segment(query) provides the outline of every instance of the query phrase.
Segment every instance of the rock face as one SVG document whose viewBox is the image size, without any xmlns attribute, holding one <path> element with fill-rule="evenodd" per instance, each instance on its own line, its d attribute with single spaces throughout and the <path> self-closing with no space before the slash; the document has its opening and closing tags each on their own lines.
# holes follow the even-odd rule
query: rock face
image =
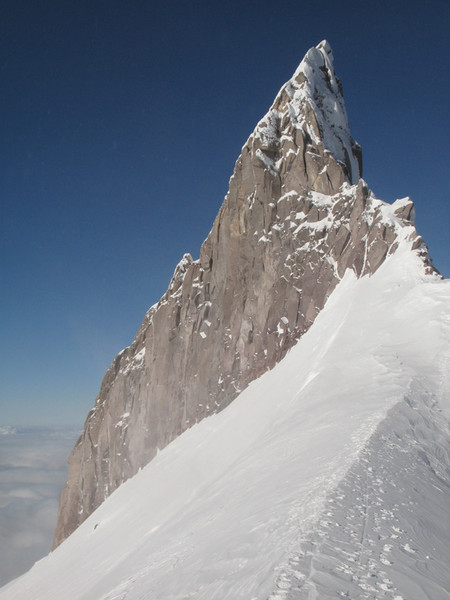
<svg viewBox="0 0 450 600">
<path fill-rule="evenodd" d="M 69 478 L 62 493 L 54 544 L 58 545 L 123 482 L 152 459 L 157 452 L 197 421 L 227 406 L 248 383 L 275 365 L 308 329 L 347 268 L 352 268 L 359 277 L 376 271 L 387 255 L 395 252 L 400 236 L 409 238 L 428 266 L 427 251 L 412 222 L 413 206 L 409 198 L 389 205 L 375 198 L 361 178 L 361 149 L 350 135 L 340 83 L 333 69 L 331 48 L 325 41 L 309 51 L 289 82 L 282 87 L 271 108 L 247 140 L 236 163 L 228 193 L 196 262 L 186 254 L 176 268 L 168 290 L 158 303 L 150 308 L 132 344 L 117 355 L 104 377 L 95 405 L 88 415 L 83 433 L 69 458 Z"/>
</svg>

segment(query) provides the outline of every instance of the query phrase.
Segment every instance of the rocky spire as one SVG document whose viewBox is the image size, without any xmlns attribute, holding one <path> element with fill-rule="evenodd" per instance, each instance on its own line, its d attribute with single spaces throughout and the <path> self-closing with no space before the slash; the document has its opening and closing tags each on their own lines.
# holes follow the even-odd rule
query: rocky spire
<svg viewBox="0 0 450 600">
<path fill-rule="evenodd" d="M 412 204 L 407 198 L 390 206 L 376 199 L 361 178 L 361 149 L 350 135 L 341 87 L 333 68 L 331 47 L 325 41 L 309 51 L 291 79 L 282 87 L 271 108 L 247 140 L 236 163 L 227 195 L 197 260 L 186 254 L 176 269 L 168 289 L 160 301 L 149 310 L 132 344 L 117 355 L 104 377 L 99 395 L 69 460 L 69 476 L 61 497 L 55 546 L 70 534 L 110 493 L 152 459 L 155 453 L 200 419 L 227 406 L 248 383 L 273 367 L 308 329 L 347 268 L 353 269 L 358 276 L 373 273 L 388 255 L 404 242 L 422 254 L 426 265 L 426 248 L 411 222 Z"/>
<path fill-rule="evenodd" d="M 332 50 L 327 41 L 322 41 L 317 47 L 310 49 L 292 77 L 279 92 L 270 111 L 259 125 L 268 120 L 272 123 L 282 123 L 283 128 L 288 124 L 303 135 L 306 142 L 312 147 L 320 148 L 331 154 L 343 169 L 348 182 L 357 183 L 362 174 L 362 156 L 360 147 L 351 136 L 343 96 L 342 86 L 334 71 Z M 276 138 L 271 132 L 267 132 L 272 139 Z M 266 132 L 257 127 L 262 135 Z"/>
</svg>

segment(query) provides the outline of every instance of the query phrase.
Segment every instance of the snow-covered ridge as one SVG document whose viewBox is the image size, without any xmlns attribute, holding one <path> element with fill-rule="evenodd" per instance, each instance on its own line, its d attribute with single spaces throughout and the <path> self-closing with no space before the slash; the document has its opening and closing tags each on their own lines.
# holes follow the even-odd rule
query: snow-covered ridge
<svg viewBox="0 0 450 600">
<path fill-rule="evenodd" d="M 259 244 L 273 244 L 277 239 L 289 235 L 299 243 L 293 253 L 287 256 L 284 266 L 289 272 L 288 279 L 296 265 L 304 260 L 305 253 L 317 253 L 324 260 L 335 266 L 335 275 L 340 280 L 346 268 L 345 262 L 338 266 L 339 256 L 338 252 L 342 253 L 342 247 L 337 248 L 329 243 L 331 235 L 337 236 L 338 232 L 346 231 L 350 241 L 352 226 L 352 212 L 344 209 L 353 205 L 361 187 L 368 190 L 366 202 L 362 217 L 367 227 L 367 232 L 364 238 L 364 260 L 360 274 L 374 270 L 385 257 L 393 253 L 401 243 L 405 243 L 412 249 L 417 250 L 425 262 L 429 260 L 427 247 L 420 242 L 413 222 L 414 210 L 412 201 L 408 198 L 399 199 L 391 205 L 377 198 L 367 187 L 363 179 L 357 186 L 344 183 L 338 193 L 332 196 L 313 191 L 304 196 L 292 191 L 282 196 L 273 205 L 275 215 L 268 229 L 256 230 L 253 234 Z M 383 248 L 385 253 L 378 256 L 378 262 L 370 264 L 370 256 L 373 249 L 385 235 L 382 231 L 387 227 L 391 233 L 391 242 Z M 295 208 L 288 211 L 285 206 Z"/>
<path fill-rule="evenodd" d="M 424 273 L 422 260 L 404 244 L 372 276 L 359 279 L 349 269 L 309 331 L 275 368 L 255 381 L 222 412 L 202 420 L 161 451 L 149 465 L 115 491 L 62 545 L 25 575 L 0 591 L 0 600 L 100 600 L 137 599 L 179 600 L 190 597 L 200 600 L 289 600 L 314 597 L 327 598 L 349 597 L 370 599 L 449 598 L 450 581 L 445 567 L 450 540 L 448 527 L 436 520 L 445 513 L 448 498 L 443 491 L 448 482 L 450 323 L 450 282 Z M 418 473 L 410 473 L 412 464 L 417 464 Z M 425 500 L 433 513 L 423 511 Z M 427 518 L 426 535 L 420 523 Z M 329 535 L 336 545 L 325 545 Z"/>
<path fill-rule="evenodd" d="M 252 133 L 235 165 L 229 191 L 196 261 L 186 254 L 176 268 L 166 293 L 147 313 L 132 344 L 116 357 L 104 377 L 95 406 L 90 412 L 82 435 L 69 460 L 69 476 L 61 497 L 55 546 L 73 532 L 114 490 L 154 458 L 155 454 L 196 422 L 226 407 L 252 381 L 276 365 L 310 327 L 348 268 L 359 277 L 375 273 L 383 261 L 403 245 L 422 258 L 423 271 L 431 270 L 426 250 L 411 221 L 412 207 L 406 200 L 390 208 L 373 196 L 362 178 L 353 185 L 358 148 L 349 133 L 340 86 L 333 69 L 329 44 L 323 43 L 309 51 L 293 78 L 282 89 L 269 112 Z"/>
</svg>

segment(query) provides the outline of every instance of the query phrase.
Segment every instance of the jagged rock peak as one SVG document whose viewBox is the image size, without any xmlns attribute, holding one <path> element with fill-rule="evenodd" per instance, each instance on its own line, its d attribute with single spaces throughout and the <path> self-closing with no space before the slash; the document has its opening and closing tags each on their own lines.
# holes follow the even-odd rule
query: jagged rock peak
<svg viewBox="0 0 450 600">
<path fill-rule="evenodd" d="M 402 245 L 422 256 L 425 267 L 428 261 L 427 248 L 413 226 L 413 204 L 406 198 L 391 206 L 375 198 L 360 176 L 360 148 L 350 135 L 341 87 L 333 68 L 331 48 L 325 41 L 308 52 L 292 78 L 281 88 L 271 108 L 247 140 L 236 163 L 227 195 L 196 261 L 186 254 L 177 266 L 165 295 L 148 310 L 132 344 L 116 357 L 104 377 L 94 408 L 89 413 L 83 433 L 69 458 L 69 476 L 61 497 L 55 544 L 59 544 L 102 503 L 105 498 L 155 456 L 157 452 L 198 421 L 226 407 L 250 382 L 274 366 L 310 327 L 347 268 L 353 270 L 358 277 L 374 273 L 386 258 Z"/>
<path fill-rule="evenodd" d="M 325 39 L 317 46 L 309 50 L 291 78 L 280 90 L 270 110 L 258 124 L 251 137 L 261 142 L 261 147 L 258 151 L 259 158 L 263 161 L 266 167 L 275 171 L 279 170 L 281 157 L 280 146 L 299 141 L 299 133 L 303 135 L 304 153 L 330 153 L 343 169 L 346 181 L 350 183 L 357 183 L 362 174 L 362 155 L 361 148 L 351 135 L 344 102 L 342 86 L 334 70 L 332 49 Z M 329 171 L 332 179 L 334 170 L 321 163 L 323 171 L 319 180 L 312 185 L 315 191 L 324 192 L 337 191 L 336 185 L 332 190 L 323 185 L 324 173 Z M 339 178 L 339 187 L 342 182 Z"/>
</svg>

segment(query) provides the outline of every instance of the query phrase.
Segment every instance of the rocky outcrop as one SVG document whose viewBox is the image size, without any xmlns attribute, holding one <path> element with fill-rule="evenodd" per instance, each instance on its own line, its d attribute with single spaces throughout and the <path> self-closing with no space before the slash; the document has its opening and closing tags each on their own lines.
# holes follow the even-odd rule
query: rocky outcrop
<svg viewBox="0 0 450 600">
<path fill-rule="evenodd" d="M 412 223 L 412 203 L 407 199 L 388 205 L 375 198 L 361 178 L 361 149 L 350 135 L 340 83 L 333 69 L 331 48 L 324 41 L 308 52 L 290 81 L 283 86 L 270 109 L 247 140 L 236 163 L 228 193 L 197 260 L 186 254 L 178 265 L 165 295 L 148 311 L 133 343 L 116 357 L 104 377 L 99 396 L 87 418 L 84 430 L 71 455 L 68 480 L 61 496 L 55 546 L 68 536 L 110 493 L 152 459 L 155 453 L 200 419 L 227 406 L 248 383 L 275 365 L 308 329 L 347 268 L 353 269 L 358 276 L 373 273 L 390 253 L 395 251 L 400 239 L 408 238 L 427 264 L 427 252 Z"/>
</svg>

